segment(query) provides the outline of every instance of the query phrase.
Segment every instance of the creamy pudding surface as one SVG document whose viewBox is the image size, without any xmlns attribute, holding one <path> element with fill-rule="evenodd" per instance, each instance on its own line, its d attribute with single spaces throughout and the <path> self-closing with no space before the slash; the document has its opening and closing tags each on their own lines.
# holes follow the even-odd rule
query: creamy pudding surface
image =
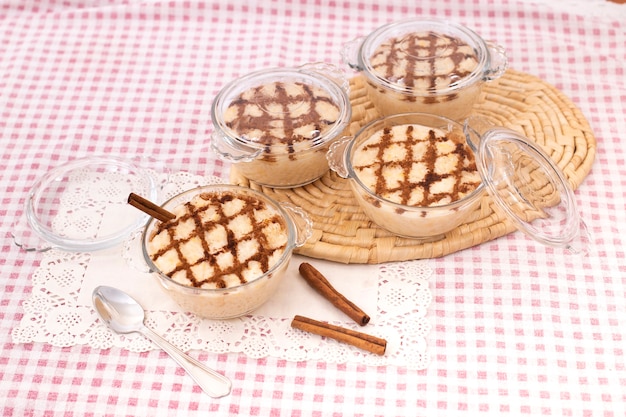
<svg viewBox="0 0 626 417">
<path fill-rule="evenodd" d="M 277 263 L 286 250 L 288 241 L 288 229 L 284 218 L 275 209 L 256 197 L 229 192 L 204 192 L 193 197 L 191 201 L 175 207 L 172 211 L 177 216 L 172 221 L 159 223 L 150 237 L 147 249 L 149 256 L 160 270 L 178 283 L 192 287 L 210 289 L 235 287 L 253 280 L 263 275 Z"/>
<path fill-rule="evenodd" d="M 394 203 L 417 207 L 429 207 L 445 205 L 456 201 L 473 192 L 482 182 L 476 166 L 473 154 L 461 136 L 416 124 L 404 124 L 381 129 L 359 145 L 354 151 L 352 165 L 357 177 L 367 189 L 378 196 Z"/>
<path fill-rule="evenodd" d="M 223 116 L 225 124 L 240 138 L 250 143 L 264 146 L 265 154 L 290 154 L 313 147 L 322 136 L 337 122 L 340 115 L 340 108 L 328 92 L 317 86 L 295 81 L 276 81 L 246 90 L 230 103 Z"/>
<path fill-rule="evenodd" d="M 394 84 L 405 87 L 423 94 L 430 93 L 436 94 L 440 91 L 450 88 L 471 74 L 478 66 L 478 56 L 472 47 L 465 42 L 458 38 L 433 32 L 417 32 L 390 39 L 378 46 L 370 58 L 373 73 Z M 435 100 L 431 97 L 425 97 L 425 102 Z"/>
</svg>

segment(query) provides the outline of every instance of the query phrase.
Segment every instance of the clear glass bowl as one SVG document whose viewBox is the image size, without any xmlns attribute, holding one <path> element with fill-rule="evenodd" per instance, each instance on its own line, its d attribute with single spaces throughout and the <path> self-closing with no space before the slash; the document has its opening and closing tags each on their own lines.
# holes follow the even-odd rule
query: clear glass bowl
<svg viewBox="0 0 626 417">
<path fill-rule="evenodd" d="M 291 68 L 275 68 L 254 72 L 235 80 L 223 87 L 212 104 L 212 119 L 214 131 L 211 137 L 211 149 L 222 159 L 233 163 L 243 176 L 259 184 L 277 188 L 287 188 L 301 186 L 314 181 L 329 170 L 325 155 L 329 145 L 341 135 L 351 118 L 351 108 L 348 94 L 349 83 L 340 70 L 331 65 L 318 63 Z M 277 83 L 284 85 L 302 84 L 311 95 L 280 92 L 283 103 L 268 102 L 267 97 L 258 92 L 265 86 L 271 86 Z M 321 101 L 321 97 L 328 99 L 336 106 L 337 114 L 329 121 L 320 116 L 317 105 L 311 107 L 309 99 Z M 233 106 L 245 101 L 247 106 L 245 115 L 232 116 Z M 234 128 L 229 121 L 233 119 L 251 129 L 247 132 Z M 284 103 L 289 93 L 290 104 Z M 239 99 L 245 94 L 246 100 Z M 267 135 L 271 128 L 272 135 Z"/>
<path fill-rule="evenodd" d="M 471 216 L 479 205 L 485 189 L 483 182 L 473 191 L 457 201 L 437 206 L 416 206 L 399 204 L 384 198 L 371 191 L 361 180 L 353 168 L 353 163 L 355 152 L 363 142 L 367 141 L 372 135 L 384 128 L 399 125 L 414 124 L 436 129 L 464 138 L 463 125 L 449 119 L 435 115 L 416 113 L 409 113 L 384 117 L 366 125 L 352 137 L 346 137 L 331 147 L 328 154 L 329 166 L 343 178 L 348 178 L 354 196 L 359 205 L 370 219 L 380 227 L 400 236 L 411 238 L 427 240 L 436 240 L 442 238 L 444 234 L 471 220 Z"/>
<path fill-rule="evenodd" d="M 272 211 L 277 213 L 284 221 L 287 227 L 288 237 L 286 248 L 278 260 L 263 274 L 240 285 L 223 288 L 200 288 L 182 284 L 160 271 L 149 254 L 149 243 L 155 229 L 160 222 L 152 218 L 146 226 L 142 238 L 142 250 L 145 261 L 164 290 L 185 310 L 206 318 L 215 319 L 226 319 L 241 316 L 249 313 L 263 304 L 275 293 L 283 278 L 292 256 L 293 249 L 303 245 L 310 236 L 312 230 L 311 221 L 302 209 L 287 203 L 278 203 L 260 192 L 248 188 L 231 185 L 208 185 L 183 192 L 164 203 L 162 207 L 169 211 L 175 211 L 175 208 L 191 200 L 198 195 L 206 192 L 254 198 L 262 202 Z"/>
<path fill-rule="evenodd" d="M 356 39 L 344 46 L 342 54 L 345 63 L 361 72 L 366 78 L 368 95 L 382 116 L 410 112 L 434 113 L 460 122 L 468 116 L 480 94 L 484 82 L 499 78 L 507 68 L 507 58 L 503 48 L 485 40 L 465 26 L 449 21 L 430 19 L 408 19 L 387 24 L 375 30 L 367 36 Z M 424 38 L 420 42 L 428 43 L 429 47 L 418 52 L 414 38 L 418 34 Z M 381 55 L 381 48 L 388 48 L 392 42 L 394 53 Z M 462 61 L 469 54 L 475 57 L 470 61 Z M 385 63 L 380 62 L 381 56 L 385 58 Z"/>
</svg>

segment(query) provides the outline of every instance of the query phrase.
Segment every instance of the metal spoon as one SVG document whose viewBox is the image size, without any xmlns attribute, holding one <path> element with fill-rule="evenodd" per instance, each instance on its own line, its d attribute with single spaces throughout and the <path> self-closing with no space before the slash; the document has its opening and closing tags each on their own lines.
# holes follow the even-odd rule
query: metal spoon
<svg viewBox="0 0 626 417">
<path fill-rule="evenodd" d="M 218 398 L 229 394 L 231 390 L 231 381 L 219 373 L 208 368 L 204 364 L 189 356 L 144 325 L 145 316 L 143 307 L 132 297 L 119 289 L 107 286 L 99 286 L 93 291 L 92 298 L 93 305 L 104 322 L 115 332 L 123 334 L 138 332 L 151 340 L 171 356 L 181 367 L 185 369 L 200 387 L 211 397 Z"/>
</svg>

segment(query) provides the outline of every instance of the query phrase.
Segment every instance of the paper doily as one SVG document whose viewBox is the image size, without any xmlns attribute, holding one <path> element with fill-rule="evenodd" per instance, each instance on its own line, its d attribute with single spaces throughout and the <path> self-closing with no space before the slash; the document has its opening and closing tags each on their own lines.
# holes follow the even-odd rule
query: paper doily
<svg viewBox="0 0 626 417">
<path fill-rule="evenodd" d="M 252 315 L 230 320 L 207 320 L 188 313 L 148 310 L 146 322 L 148 326 L 185 351 L 197 349 L 215 353 L 240 352 L 251 358 L 276 357 L 292 361 L 319 360 L 331 363 L 357 362 L 368 365 L 391 365 L 404 366 L 410 369 L 424 369 L 430 362 L 426 341 L 431 325 L 426 314 L 432 298 L 428 280 L 433 274 L 429 259 L 367 266 L 377 278 L 377 310 L 369 324 L 364 327 L 345 321 L 331 323 L 385 338 L 388 343 L 385 356 L 378 356 L 338 342 L 290 328 L 291 318 Z M 23 302 L 24 315 L 19 326 L 12 330 L 13 341 L 17 343 L 42 342 L 61 347 L 85 344 L 95 348 L 106 349 L 115 346 L 138 352 L 157 348 L 141 335 L 118 335 L 106 327 L 99 319 L 92 306 L 80 302 L 82 284 L 89 264 L 98 260 L 99 253 L 72 253 L 54 250 L 43 253 L 41 264 L 32 276 L 33 294 Z M 182 172 L 171 175 L 163 190 L 164 198 L 168 198 L 180 192 L 197 186 L 222 182 L 218 178 L 196 176 Z M 133 262 L 132 237 L 117 249 L 124 262 Z M 336 268 L 351 268 L 347 264 Z"/>
</svg>

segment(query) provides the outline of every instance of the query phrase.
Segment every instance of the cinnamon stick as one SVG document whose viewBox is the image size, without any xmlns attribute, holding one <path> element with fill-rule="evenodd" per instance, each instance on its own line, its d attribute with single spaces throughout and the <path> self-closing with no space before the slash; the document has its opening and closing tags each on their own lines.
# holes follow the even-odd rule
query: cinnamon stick
<svg viewBox="0 0 626 417">
<path fill-rule="evenodd" d="M 132 205 L 145 213 L 163 222 L 166 222 L 175 218 L 176 215 L 166 210 L 152 202 L 134 193 L 130 193 L 128 197 L 128 204 Z"/>
<path fill-rule="evenodd" d="M 296 315 L 291 322 L 291 327 L 336 340 L 379 355 L 385 355 L 387 340 L 367 334 L 312 319 L 298 315 Z"/>
<path fill-rule="evenodd" d="M 333 287 L 327 279 L 318 270 L 308 263 L 302 263 L 299 267 L 299 272 L 306 281 L 312 287 L 329 301 L 337 308 L 343 312 L 360 325 L 364 326 L 370 321 L 370 317 L 362 310 Z"/>
</svg>

